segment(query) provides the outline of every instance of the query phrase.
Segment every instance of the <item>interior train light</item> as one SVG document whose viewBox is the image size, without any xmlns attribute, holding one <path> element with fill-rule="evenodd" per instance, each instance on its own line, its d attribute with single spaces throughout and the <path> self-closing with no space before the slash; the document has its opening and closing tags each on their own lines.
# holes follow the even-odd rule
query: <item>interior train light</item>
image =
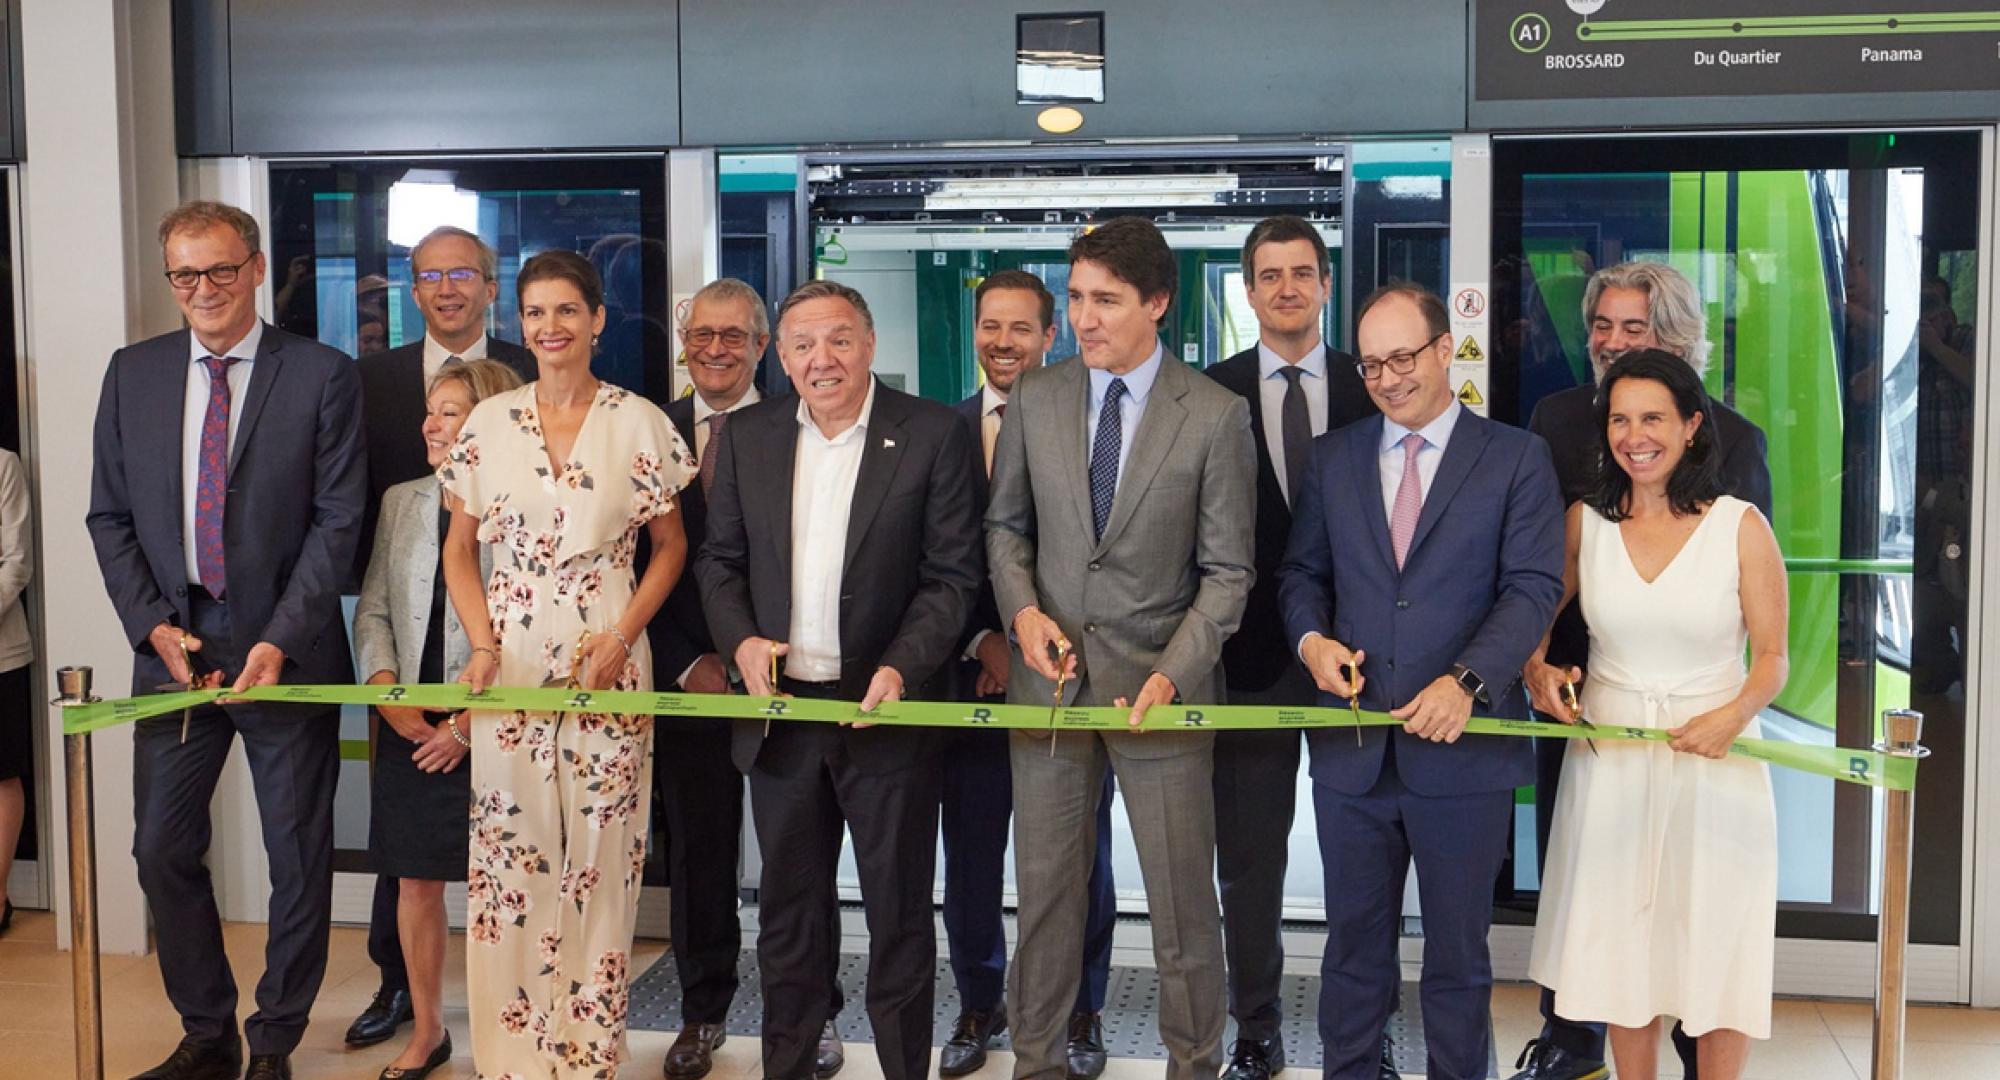
<svg viewBox="0 0 2000 1080">
<path fill-rule="evenodd" d="M 1076 131 L 1083 125 L 1084 117 L 1080 110 L 1069 106 L 1052 106 L 1042 110 L 1037 116 L 1036 122 L 1041 129 L 1052 134 L 1068 134 Z"/>
</svg>

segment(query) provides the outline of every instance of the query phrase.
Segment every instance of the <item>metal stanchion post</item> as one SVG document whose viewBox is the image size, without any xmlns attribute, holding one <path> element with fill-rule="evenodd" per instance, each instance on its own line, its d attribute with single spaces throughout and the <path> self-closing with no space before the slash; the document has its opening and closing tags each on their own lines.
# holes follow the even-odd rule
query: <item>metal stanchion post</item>
<svg viewBox="0 0 2000 1080">
<path fill-rule="evenodd" d="M 1907 987 L 1906 955 L 1909 935 L 1909 914 L 1915 790 L 1886 790 L 1882 844 L 1881 883 L 1878 928 L 1878 969 L 1873 1032 L 1871 1080 L 1902 1080 Z M 1883 740 L 1873 747 L 1880 753 L 1919 760 L 1930 752 L 1920 745 L 1922 714 L 1911 710 L 1886 710 L 1883 714 Z"/>
<path fill-rule="evenodd" d="M 66 734 L 65 738 L 74 1017 L 75 1075 L 83 1080 L 103 1080 L 101 992 L 96 897 L 93 772 L 90 734 Z M 59 705 L 75 705 L 97 700 L 90 694 L 91 668 L 67 667 L 58 670 Z"/>
</svg>

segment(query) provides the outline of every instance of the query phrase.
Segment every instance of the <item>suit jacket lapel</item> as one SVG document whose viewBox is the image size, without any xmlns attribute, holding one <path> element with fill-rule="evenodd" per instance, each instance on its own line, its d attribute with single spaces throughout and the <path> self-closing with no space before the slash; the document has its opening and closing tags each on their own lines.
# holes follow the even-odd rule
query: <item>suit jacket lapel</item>
<svg viewBox="0 0 2000 1080">
<path fill-rule="evenodd" d="M 241 411 L 229 461 L 230 476 L 242 457 L 272 386 L 279 373 L 281 347 L 275 329 L 266 324 L 244 399 L 238 407 Z"/>
<path fill-rule="evenodd" d="M 1089 541 L 1093 515 L 1089 486 L 1089 470 L 1090 450 L 1086 418 L 1089 412 L 1090 400 L 1088 369 L 1080 356 L 1060 367 L 1068 378 L 1069 388 L 1063 393 L 1057 418 L 1057 438 L 1071 441 L 1076 453 L 1065 458 L 1073 464 L 1065 471 L 1085 540 Z"/>
<path fill-rule="evenodd" d="M 735 469 L 741 502 L 741 488 L 747 477 L 760 477 L 753 486 L 773 500 L 777 551 L 788 576 L 793 573 L 793 528 L 795 472 L 800 426 L 793 411 L 778 410 L 773 412 L 776 430 L 768 441 L 737 437 L 738 455 L 753 448 L 760 451 L 767 445 L 776 458 L 763 470 Z M 789 607 L 790 590 L 788 586 L 784 596 Z"/>
<path fill-rule="evenodd" d="M 1147 488 L 1167 457 L 1186 419 L 1186 409 L 1180 401 L 1187 391 L 1191 371 L 1170 355 L 1164 355 L 1116 488 L 1112 511 L 1097 547 L 1101 550 L 1112 543 L 1132 517 Z"/>
<path fill-rule="evenodd" d="M 886 495 L 902 458 L 906 441 L 901 423 L 903 418 L 900 404 L 885 387 L 879 386 L 868 428 L 860 433 L 864 443 L 849 516 L 842 564 L 843 578 Z"/>
<path fill-rule="evenodd" d="M 1383 420 L 1378 416 L 1357 424 L 1347 432 L 1352 463 L 1350 470 L 1356 490 L 1355 510 L 1368 524 L 1368 532 L 1374 540 L 1384 566 L 1394 569 L 1395 563 L 1383 500 L 1379 462 Z"/>
<path fill-rule="evenodd" d="M 183 473 L 188 455 L 198 452 L 198 446 L 188 444 L 185 435 L 185 402 L 193 361 L 184 343 L 157 370 L 154 400 L 167 407 L 145 410 L 144 415 L 157 427 L 150 442 L 176 463 L 170 474 L 170 504 L 177 508 L 186 506 Z"/>
<path fill-rule="evenodd" d="M 1490 438 L 1490 431 L 1483 420 L 1467 410 L 1457 420 L 1424 502 L 1406 559 L 1414 556 L 1428 533 L 1442 516 L 1451 499 L 1466 480 Z M 1452 408 L 1463 408 L 1455 403 Z"/>
</svg>

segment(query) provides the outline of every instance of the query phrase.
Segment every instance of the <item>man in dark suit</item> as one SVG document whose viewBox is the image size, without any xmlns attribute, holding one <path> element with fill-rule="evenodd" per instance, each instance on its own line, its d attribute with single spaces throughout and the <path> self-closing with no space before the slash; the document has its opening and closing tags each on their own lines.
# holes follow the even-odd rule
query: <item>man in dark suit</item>
<svg viewBox="0 0 2000 1080">
<path fill-rule="evenodd" d="M 1491 967 L 1487 944 L 1493 890 L 1511 833 L 1513 790 L 1533 778 L 1533 750 L 1520 740 L 1462 734 L 1471 715 L 1527 717 L 1518 671 L 1553 616 L 1562 592 L 1563 506 L 1546 445 L 1537 437 L 1480 417 L 1456 403 L 1448 375 L 1452 345 L 1447 311 L 1434 293 L 1402 284 L 1379 290 L 1359 307 L 1357 326 L 1363 378 L 1382 415 L 1353 424 L 1316 441 L 1278 581 L 1285 626 L 1327 705 L 1359 704 L 1403 719 L 1402 729 L 1316 730 L 1308 736 L 1328 912 L 1319 1019 L 1327 1080 L 1375 1080 L 1383 1031 L 1400 976 L 1395 929 L 1412 860 L 1421 890 L 1424 943 L 1422 1009 L 1432 1078 L 1460 1080 L 1486 1076 L 1489 1051 Z"/>
<path fill-rule="evenodd" d="M 942 915 L 961 1009 L 940 1055 L 940 1076 L 964 1076 L 984 1066 L 989 1041 L 1007 1028 L 1003 997 L 1007 963 L 1002 897 L 1013 802 L 1007 731 L 960 731 L 945 735 L 941 837 L 946 869 Z M 979 511 L 986 510 L 987 482 L 1009 392 L 1023 372 L 1041 367 L 1055 339 L 1054 298 L 1039 278 L 1022 270 L 1001 270 L 986 277 L 975 290 L 974 352 L 986 380 L 982 388 L 955 406 L 981 451 L 984 468 L 976 475 Z M 1107 770 L 1099 799 L 1096 853 L 1088 884 L 1089 900 L 1082 959 L 1083 975 L 1069 1023 L 1067 1080 L 1095 1080 L 1107 1063 L 1100 1016 L 1107 991 L 1116 909 L 1111 856 L 1112 775 Z M 990 581 L 983 581 L 958 668 L 958 697 L 1003 701 L 1011 668 L 1011 646 L 998 614 Z"/>
<path fill-rule="evenodd" d="M 496 253 L 475 235 L 453 226 L 442 226 L 421 238 L 411 252 L 412 294 L 424 319 L 423 339 L 358 360 L 367 435 L 367 501 L 348 592 L 357 591 L 373 546 L 373 535 L 383 493 L 390 487 L 429 473 L 421 431 L 429 382 L 446 364 L 466 359 L 489 358 L 505 362 L 528 380 L 536 378 L 534 358 L 523 347 L 486 336 L 486 314 L 497 294 Z M 379 991 L 344 1034 L 348 1046 L 363 1047 L 383 1042 L 413 1016 L 397 924 L 398 878 L 378 876 L 369 926 L 368 953 L 381 972 Z"/>
<path fill-rule="evenodd" d="M 1548 441 L 1566 506 L 1585 497 L 1595 483 L 1601 439 L 1594 410 L 1595 384 L 1613 360 L 1629 351 L 1654 347 L 1684 358 L 1698 374 L 1705 372 L 1709 345 L 1700 293 L 1684 275 L 1663 263 L 1636 260 L 1597 271 L 1586 285 L 1583 302 L 1593 383 L 1561 391 L 1540 400 L 1531 417 L 1528 429 Z M 1540 1006 L 1545 1022 L 1541 1034 L 1522 1051 L 1513 1080 L 1594 1080 L 1609 1074 L 1605 1064 L 1606 1031 L 1603 1024 L 1570 1022 L 1555 1014 L 1553 992 L 1543 989 Z M 1723 402 L 1711 400 L 1710 410 L 1720 451 L 1719 466 L 1726 493 L 1754 504 L 1768 521 L 1772 512 L 1772 484 L 1767 461 L 1765 434 L 1753 423 Z M 1538 740 L 1536 796 L 1538 853 L 1545 860 L 1567 739 Z M 1549 664 L 1581 670 L 1588 659 L 1588 632 L 1577 601 L 1565 607 L 1550 633 Z M 1672 1036 L 1688 1080 L 1699 1080 L 1695 1044 L 1676 1023 Z"/>
<path fill-rule="evenodd" d="M 166 215 L 160 230 L 167 276 L 189 328 L 130 346 L 111 357 L 96 417 L 88 526 L 109 595 L 135 652 L 134 693 L 193 682 L 242 688 L 287 682 L 347 682 L 353 678 L 339 591 L 351 564 L 366 489 L 359 384 L 348 356 L 259 321 L 254 301 L 266 271 L 255 220 L 236 207 L 194 201 Z M 270 865 L 269 931 L 256 1011 L 246 1022 L 252 1080 L 285 1079 L 325 969 L 331 904 L 333 799 L 339 761 L 336 708 L 239 704 L 139 722 L 134 728 L 135 859 L 155 923 L 162 979 L 185 1029 L 181 1045 L 145 1080 L 235 1080 L 243 1057 L 236 1024 L 237 997 L 205 857 L 211 836 L 210 801 L 235 737 L 243 738 Z"/>
<path fill-rule="evenodd" d="M 981 573 L 973 443 L 951 409 L 890 389 L 871 376 L 875 336 L 866 302 L 857 291 L 833 281 L 813 281 L 794 292 L 779 309 L 778 352 L 799 396 L 745 408 L 721 432 L 697 577 L 716 652 L 733 657 L 747 692 L 859 700 L 861 711 L 926 690 L 944 672 L 971 613 Z M 803 1080 L 812 1073 L 837 946 L 829 920 L 843 825 L 852 832 L 870 938 L 867 1007 L 887 1080 L 918 1080 L 929 1071 L 935 954 L 931 899 L 939 799 L 938 739 L 933 732 L 797 722 L 738 721 L 734 733 L 735 763 L 747 774 L 762 861 L 758 953 L 764 993 L 763 1070 L 772 1080 Z"/>
<path fill-rule="evenodd" d="M 1322 341 L 1321 321 L 1331 284 L 1329 255 L 1318 229 L 1298 217 L 1285 215 L 1265 219 L 1252 228 L 1241 254 L 1245 291 L 1259 322 L 1259 344 L 1208 369 L 1209 376 L 1247 401 L 1257 456 L 1256 575 L 1240 630 L 1224 644 L 1222 655 L 1231 705 L 1312 705 L 1316 689 L 1288 643 L 1279 614 L 1275 570 L 1285 551 L 1298 486 L 1304 484 L 1311 439 L 1376 412 L 1351 358 Z M 1265 1080 L 1285 1067 L 1280 987 L 1284 957 L 1281 924 L 1289 835 L 1293 822 L 1301 735 L 1294 730 L 1219 732 L 1216 737 L 1214 776 L 1217 858 L 1231 1014 L 1238 1025 L 1225 1080 Z"/>
<path fill-rule="evenodd" d="M 727 719 L 687 717 L 655 729 L 655 808 L 664 824 L 673 952 L 681 984 L 683 1028 L 665 1056 L 664 1074 L 672 1080 L 695 1080 L 712 1070 L 714 1052 L 725 1040 L 724 1022 L 738 984 L 737 965 L 741 939 L 737 909 L 744 776 L 731 757 L 731 725 Z M 705 534 L 708 492 L 713 484 L 718 435 L 737 412 L 763 400 L 755 385 L 756 368 L 771 339 L 765 301 L 747 283 L 724 277 L 695 293 L 680 333 L 693 392 L 668 404 L 666 414 L 700 463 L 699 481 L 680 492 L 678 504 L 690 551 L 698 550 Z M 658 682 L 692 693 L 733 693 L 728 663 L 716 649 L 702 607 L 699 584 L 691 573 L 682 577 L 649 628 Z M 814 1071 L 823 1080 L 844 1065 L 844 1052 L 830 1024 L 824 1029 Z M 835 983 L 833 1010 L 839 1011 L 839 992 Z"/>
</svg>

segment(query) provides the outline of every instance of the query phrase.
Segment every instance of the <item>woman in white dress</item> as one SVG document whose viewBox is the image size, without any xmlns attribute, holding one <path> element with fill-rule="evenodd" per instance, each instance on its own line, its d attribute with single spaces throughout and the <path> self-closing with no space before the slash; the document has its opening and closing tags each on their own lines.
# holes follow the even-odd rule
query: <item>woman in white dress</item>
<svg viewBox="0 0 2000 1080">
<path fill-rule="evenodd" d="M 1595 491 L 1566 516 L 1566 594 L 1579 596 L 1590 632 L 1589 673 L 1577 712 L 1563 705 L 1565 683 L 1583 677 L 1545 664 L 1546 637 L 1522 673 L 1540 709 L 1572 723 L 1668 729 L 1672 742 L 1572 741 L 1566 753 L 1541 896 L 1529 974 L 1554 992 L 1557 1012 L 1568 1019 L 1606 1023 L 1620 1080 L 1653 1080 L 1663 1015 L 1677 1017 L 1697 1043 L 1703 1080 L 1736 1080 L 1747 1060 L 1750 1039 L 1769 1036 L 1777 872 L 1775 812 L 1767 765 L 1726 755 L 1734 738 L 1758 735 L 1757 715 L 1779 694 L 1787 675 L 1787 593 L 1782 560 L 1770 527 L 1750 504 L 1722 495 L 1706 395 L 1694 371 L 1672 354 L 1645 349 L 1618 359 L 1604 374 L 1596 405 L 1604 450 Z"/>
<path fill-rule="evenodd" d="M 523 336 L 538 361 L 538 381 L 479 402 L 437 474 L 455 509 L 442 552 L 448 592 L 465 627 L 471 650 L 460 680 L 473 687 L 573 685 L 586 689 L 650 690 L 653 684 L 645 629 L 683 568 L 686 545 L 675 496 L 695 474 L 691 456 L 660 409 L 640 397 L 599 381 L 590 372 L 591 351 L 606 320 L 601 283 L 587 259 L 552 250 L 528 259 L 517 276 Z M 470 714 L 472 815 L 468 875 L 468 1007 L 476 1072 L 488 1080 L 613 1080 L 624 1058 L 630 955 L 649 822 L 652 717 L 475 710 Z M 634 558 L 639 531 L 647 532 L 652 554 L 643 576 L 635 579 Z M 481 580 L 479 546 L 491 548 L 493 570 Z"/>
</svg>

